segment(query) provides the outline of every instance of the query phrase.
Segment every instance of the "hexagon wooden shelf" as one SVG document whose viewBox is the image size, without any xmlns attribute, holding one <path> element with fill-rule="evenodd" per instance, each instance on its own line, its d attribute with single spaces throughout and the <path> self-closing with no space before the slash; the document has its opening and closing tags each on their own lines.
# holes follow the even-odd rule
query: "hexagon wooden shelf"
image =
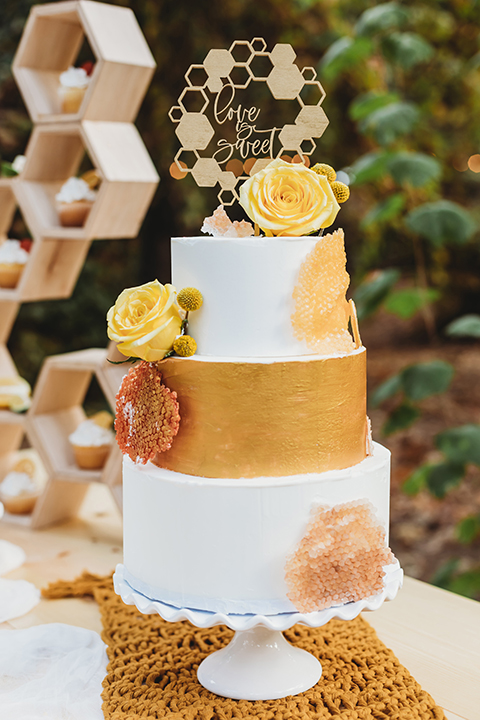
<svg viewBox="0 0 480 720">
<path fill-rule="evenodd" d="M 16 180 L 15 192 L 27 221 L 35 235 L 51 238 L 86 240 L 97 238 L 121 238 L 136 237 L 157 186 L 159 178 L 151 159 L 135 126 L 129 123 L 95 122 L 85 121 L 81 123 L 37 125 L 32 134 L 26 152 L 27 161 L 21 176 Z M 83 227 L 61 227 L 56 205 L 55 196 L 68 178 L 77 174 L 86 153 L 102 179 L 97 196 Z"/>
<path fill-rule="evenodd" d="M 28 19 L 13 64 L 13 73 L 34 122 L 54 121 L 59 122 L 83 119 L 131 122 L 135 119 L 155 69 L 155 62 L 133 12 L 128 8 L 84 0 L 70 1 L 33 6 Z M 61 101 L 58 91 L 60 74 L 74 64 L 85 39 L 96 59 L 91 79 L 78 112 L 74 114 L 61 112 Z"/>
<path fill-rule="evenodd" d="M 21 302 L 63 298 L 70 297 L 86 258 L 91 241 L 85 240 L 73 243 L 69 240 L 37 236 L 31 231 L 34 239 L 28 260 L 15 288 L 0 288 L 0 315 L 6 311 L 3 301 Z M 8 237 L 18 202 L 14 191 L 18 186 L 18 179 L 8 179 L 0 178 L 0 246 Z M 23 208 L 19 206 L 20 212 L 24 215 Z"/>
<path fill-rule="evenodd" d="M 90 349 L 47 358 L 43 365 L 35 390 L 31 407 L 27 415 L 26 426 L 33 445 L 37 450 L 44 464 L 49 477 L 48 483 L 35 511 L 35 527 L 58 522 L 74 515 L 77 511 L 89 482 L 104 482 L 111 490 L 117 504 L 121 506 L 122 455 L 115 442 L 103 470 L 83 470 L 76 465 L 68 437 L 86 418 L 82 405 L 94 374 L 111 407 L 115 407 L 115 398 L 121 379 L 127 370 L 125 366 L 114 365 L 107 362 L 108 351 L 104 349 Z"/>
</svg>

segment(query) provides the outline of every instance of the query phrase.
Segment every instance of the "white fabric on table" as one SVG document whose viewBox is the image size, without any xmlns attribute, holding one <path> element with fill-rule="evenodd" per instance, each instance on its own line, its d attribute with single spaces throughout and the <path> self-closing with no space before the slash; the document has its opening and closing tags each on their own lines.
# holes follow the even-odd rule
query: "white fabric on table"
<svg viewBox="0 0 480 720">
<path fill-rule="evenodd" d="M 57 623 L 37 626 L 20 630 L 0 630 L 0 720 L 102 720 L 101 699 L 102 682 L 106 674 L 107 658 L 105 647 L 98 633 L 82 628 Z"/>
<path fill-rule="evenodd" d="M 33 584 L 23 580 L 9 580 L 0 578 L 0 623 L 19 617 L 27 613 L 39 603 L 40 599 L 40 592 Z M 19 567 L 25 562 L 26 556 L 23 549 L 5 540 L 0 540 L 0 576 L 12 571 Z M 0 502 L 0 517 L 2 517 L 4 509 Z"/>
</svg>

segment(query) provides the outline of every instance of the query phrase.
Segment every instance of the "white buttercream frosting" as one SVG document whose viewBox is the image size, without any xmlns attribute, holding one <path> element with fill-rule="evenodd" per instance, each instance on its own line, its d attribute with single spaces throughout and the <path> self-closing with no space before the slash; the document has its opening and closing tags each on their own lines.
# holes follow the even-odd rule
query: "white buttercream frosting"
<svg viewBox="0 0 480 720">
<path fill-rule="evenodd" d="M 82 68 L 69 67 L 67 71 L 63 72 L 60 76 L 60 83 L 63 87 L 70 88 L 83 88 L 87 86 L 90 82 L 90 78 L 87 74 L 85 70 Z"/>
<path fill-rule="evenodd" d="M 113 442 L 114 436 L 113 432 L 96 424 L 93 420 L 86 420 L 78 426 L 76 430 L 71 434 L 69 436 L 69 440 L 73 445 L 85 447 L 109 445 Z"/>
<path fill-rule="evenodd" d="M 12 163 L 12 168 L 16 173 L 20 174 L 23 170 L 25 166 L 26 160 L 26 156 L 22 155 L 17 155 L 14 159 Z"/>
<path fill-rule="evenodd" d="M 9 264 L 25 264 L 29 257 L 29 253 L 21 247 L 20 241 L 16 240 L 8 239 L 0 247 L 0 263 Z"/>
<path fill-rule="evenodd" d="M 96 197 L 96 192 L 90 188 L 88 184 L 83 179 L 75 177 L 71 177 L 62 185 L 60 192 L 56 194 L 55 198 L 57 202 L 70 203 L 83 200 L 94 201 Z"/>
<path fill-rule="evenodd" d="M 7 474 L 0 485 L 0 492 L 6 497 L 16 497 L 27 494 L 33 494 L 38 492 L 38 487 L 35 481 L 26 473 L 12 471 Z"/>
</svg>

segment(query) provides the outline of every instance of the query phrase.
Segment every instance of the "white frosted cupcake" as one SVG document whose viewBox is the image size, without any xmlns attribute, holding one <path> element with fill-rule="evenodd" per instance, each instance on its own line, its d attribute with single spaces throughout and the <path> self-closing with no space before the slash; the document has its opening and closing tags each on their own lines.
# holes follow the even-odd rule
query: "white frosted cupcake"
<svg viewBox="0 0 480 720">
<path fill-rule="evenodd" d="M 87 88 L 90 81 L 90 78 L 84 68 L 69 67 L 67 71 L 63 72 L 60 76 L 60 84 L 58 90 L 61 101 L 61 112 L 69 114 L 77 113 L 83 100 Z"/>
<path fill-rule="evenodd" d="M 96 197 L 96 192 L 92 190 L 88 183 L 81 178 L 71 177 L 64 184 L 56 195 L 55 198 L 58 204 L 58 212 L 61 225 L 65 227 L 82 227 L 85 223 L 94 201 Z"/>
<path fill-rule="evenodd" d="M 39 485 L 27 472 L 21 472 L 13 471 L 8 473 L 0 484 L 0 500 L 3 504 L 6 511 L 12 514 L 26 514 L 31 513 L 40 494 L 41 490 Z"/>
<path fill-rule="evenodd" d="M 22 412 L 28 409 L 31 403 L 31 388 L 28 382 L 19 376 L 11 376 L 9 377 L 0 377 L 0 409 L 8 409 L 17 412 Z"/>
<path fill-rule="evenodd" d="M 12 289 L 16 287 L 29 257 L 29 253 L 21 247 L 20 241 L 7 239 L 0 247 L 0 287 Z"/>
<path fill-rule="evenodd" d="M 89 419 L 80 424 L 74 432 L 69 436 L 69 440 L 72 446 L 77 465 L 82 469 L 101 469 L 104 465 L 111 449 L 114 438 L 113 432 L 109 429 L 96 422 L 95 419 Z"/>
</svg>

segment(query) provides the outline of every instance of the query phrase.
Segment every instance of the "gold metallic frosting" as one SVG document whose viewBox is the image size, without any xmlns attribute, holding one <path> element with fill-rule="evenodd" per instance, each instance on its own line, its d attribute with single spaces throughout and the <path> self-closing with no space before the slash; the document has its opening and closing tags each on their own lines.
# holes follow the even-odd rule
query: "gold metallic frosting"
<svg viewBox="0 0 480 720">
<path fill-rule="evenodd" d="M 159 363 L 163 384 L 177 393 L 181 419 L 179 430 L 171 449 L 157 455 L 154 461 L 157 466 L 177 472 L 196 476 L 226 478 L 245 478 L 313 473 L 346 468 L 361 462 L 366 456 L 366 350 L 362 348 L 344 357 L 325 357 L 313 356 L 263 362 L 171 357 Z"/>
</svg>

